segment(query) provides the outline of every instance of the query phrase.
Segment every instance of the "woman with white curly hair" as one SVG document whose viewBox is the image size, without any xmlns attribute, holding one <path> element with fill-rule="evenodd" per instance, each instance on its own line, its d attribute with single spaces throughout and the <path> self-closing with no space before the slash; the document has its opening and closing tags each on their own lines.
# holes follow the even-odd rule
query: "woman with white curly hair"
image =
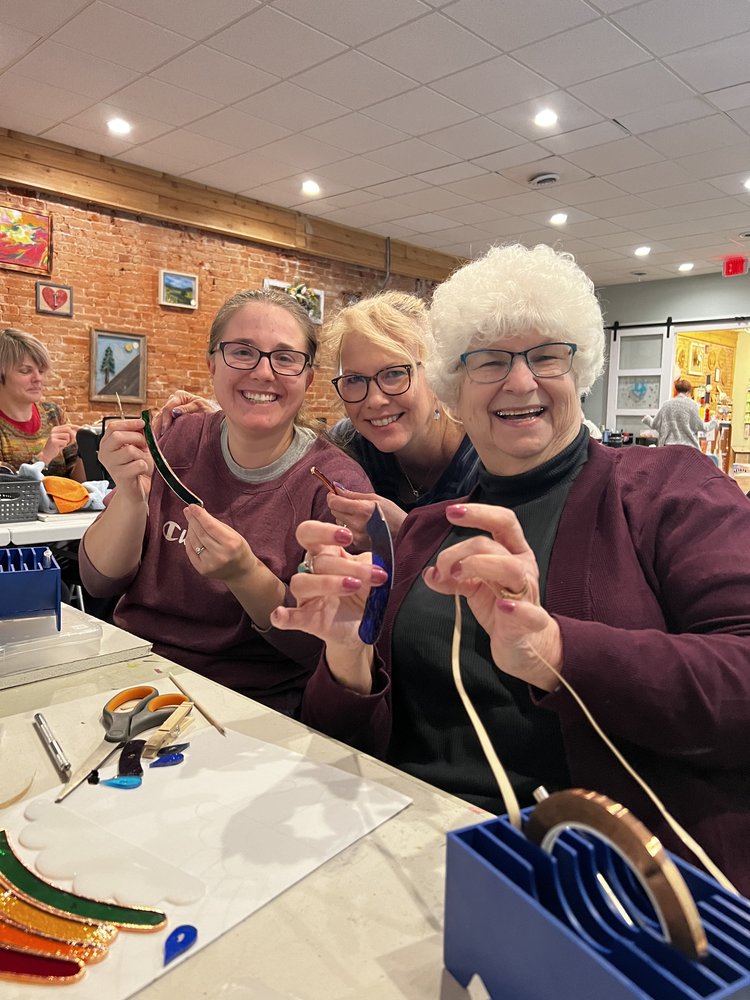
<svg viewBox="0 0 750 1000">
<path fill-rule="evenodd" d="M 580 398 L 602 370 L 604 338 L 601 312 L 591 283 L 570 257 L 545 246 L 496 248 L 454 273 L 435 293 L 431 314 L 433 344 L 427 371 L 436 393 L 461 419 L 482 461 L 478 484 L 466 502 L 449 501 L 412 511 L 397 538 L 393 587 L 381 636 L 375 646 L 363 644 L 357 632 L 372 573 L 369 563 L 346 552 L 343 528 L 306 521 L 297 531 L 315 573 L 297 574 L 290 585 L 299 606 L 273 612 L 275 626 L 311 631 L 326 642 L 326 653 L 306 689 L 302 719 L 316 728 L 386 759 L 409 773 L 487 808 L 501 809 L 496 786 L 450 676 L 455 594 L 464 599 L 460 657 L 465 685 L 523 804 L 540 783 L 551 790 L 579 784 L 625 804 L 673 850 L 684 851 L 640 788 L 600 740 L 550 666 L 576 690 L 601 725 L 675 815 L 744 893 L 750 890 L 750 567 L 736 553 L 750 551 L 750 507 L 737 486 L 697 450 L 685 447 L 608 449 L 591 440 L 581 423 Z"/>
</svg>

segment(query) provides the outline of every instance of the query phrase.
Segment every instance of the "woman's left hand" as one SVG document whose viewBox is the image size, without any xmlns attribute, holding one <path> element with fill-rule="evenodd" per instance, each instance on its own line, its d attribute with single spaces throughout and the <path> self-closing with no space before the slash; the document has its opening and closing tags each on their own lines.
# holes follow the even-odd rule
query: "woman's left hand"
<svg viewBox="0 0 750 1000">
<path fill-rule="evenodd" d="M 456 504 L 447 507 L 446 516 L 452 524 L 489 533 L 491 537 L 477 535 L 451 546 L 440 553 L 434 567 L 429 567 L 422 573 L 425 584 L 438 593 L 464 595 L 476 619 L 489 636 L 493 660 L 499 669 L 543 690 L 554 691 L 559 682 L 546 663 L 560 671 L 562 666 L 562 643 L 558 625 L 540 604 L 538 566 L 515 514 L 507 508 L 478 504 Z"/>
<path fill-rule="evenodd" d="M 185 539 L 185 550 L 191 563 L 198 573 L 207 578 L 221 580 L 227 583 L 252 573 L 258 562 L 256 557 L 245 538 L 232 528 L 217 519 L 197 505 L 188 505 L 185 511 L 188 527 Z"/>
</svg>

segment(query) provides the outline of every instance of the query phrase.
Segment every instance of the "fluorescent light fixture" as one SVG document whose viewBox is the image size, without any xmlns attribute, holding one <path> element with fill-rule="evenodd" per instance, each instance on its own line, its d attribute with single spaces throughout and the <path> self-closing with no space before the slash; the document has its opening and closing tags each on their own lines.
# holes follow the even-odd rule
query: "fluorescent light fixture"
<svg viewBox="0 0 750 1000">
<path fill-rule="evenodd" d="M 750 190 L 750 178 L 747 178 L 744 182 L 744 187 L 749 190 Z"/>
<path fill-rule="evenodd" d="M 651 247 L 647 246 L 641 246 L 636 248 L 634 252 L 635 255 L 641 257 L 647 256 L 651 251 Z"/>
<path fill-rule="evenodd" d="M 128 135 L 131 131 L 132 127 L 128 121 L 118 117 L 110 119 L 107 123 L 108 129 L 112 134 L 120 136 Z"/>
<path fill-rule="evenodd" d="M 549 220 L 550 224 L 558 226 L 566 223 L 568 217 L 566 213 L 563 212 L 559 212 L 552 215 Z"/>
<path fill-rule="evenodd" d="M 314 196 L 320 194 L 320 187 L 318 183 L 312 179 L 308 179 L 303 182 L 301 190 L 306 196 Z"/>
<path fill-rule="evenodd" d="M 694 267 L 694 263 L 690 262 L 686 262 L 679 265 L 678 270 L 681 272 L 687 272 L 691 271 Z"/>
<path fill-rule="evenodd" d="M 539 127 L 550 127 L 555 125 L 558 120 L 557 114 L 551 109 L 546 108 L 539 112 L 534 119 L 534 123 Z"/>
</svg>

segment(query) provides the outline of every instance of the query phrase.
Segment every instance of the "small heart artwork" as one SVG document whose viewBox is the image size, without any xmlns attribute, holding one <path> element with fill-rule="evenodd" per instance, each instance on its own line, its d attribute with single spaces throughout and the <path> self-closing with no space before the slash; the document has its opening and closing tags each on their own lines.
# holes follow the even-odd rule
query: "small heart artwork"
<svg viewBox="0 0 750 1000">
<path fill-rule="evenodd" d="M 72 296 L 70 287 L 39 283 L 37 293 L 37 311 L 42 312 L 55 313 L 68 316 L 72 315 Z"/>
</svg>

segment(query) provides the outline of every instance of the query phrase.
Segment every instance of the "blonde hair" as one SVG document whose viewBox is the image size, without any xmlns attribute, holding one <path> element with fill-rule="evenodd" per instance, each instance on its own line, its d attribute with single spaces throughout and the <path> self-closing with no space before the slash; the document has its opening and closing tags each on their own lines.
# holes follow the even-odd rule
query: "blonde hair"
<svg viewBox="0 0 750 1000">
<path fill-rule="evenodd" d="M 28 356 L 41 372 L 45 372 L 50 369 L 51 365 L 50 357 L 46 348 L 36 337 L 24 331 L 14 328 L 6 328 L 0 331 L 0 385 L 5 383 L 6 374 L 8 370 L 21 364 Z"/>
<path fill-rule="evenodd" d="M 602 312 L 591 281 L 576 263 L 571 254 L 559 252 L 544 244 L 530 248 L 516 244 L 492 248 L 483 256 L 458 269 L 435 291 L 429 315 L 433 342 L 426 365 L 428 378 L 439 398 L 449 405 L 456 404 L 463 374 L 459 359 L 462 353 L 473 347 L 480 347 L 534 331 L 544 338 L 577 343 L 572 369 L 579 394 L 586 394 L 603 369 L 604 339 Z"/>
<path fill-rule="evenodd" d="M 346 337 L 353 332 L 363 337 L 374 347 L 384 349 L 402 356 L 405 362 L 417 363 L 426 361 L 428 346 L 428 320 L 427 307 L 421 299 L 407 293 L 395 291 L 386 291 L 366 298 L 341 310 L 327 327 L 321 342 L 322 365 L 333 372 L 339 373 L 341 354 Z"/>
</svg>

